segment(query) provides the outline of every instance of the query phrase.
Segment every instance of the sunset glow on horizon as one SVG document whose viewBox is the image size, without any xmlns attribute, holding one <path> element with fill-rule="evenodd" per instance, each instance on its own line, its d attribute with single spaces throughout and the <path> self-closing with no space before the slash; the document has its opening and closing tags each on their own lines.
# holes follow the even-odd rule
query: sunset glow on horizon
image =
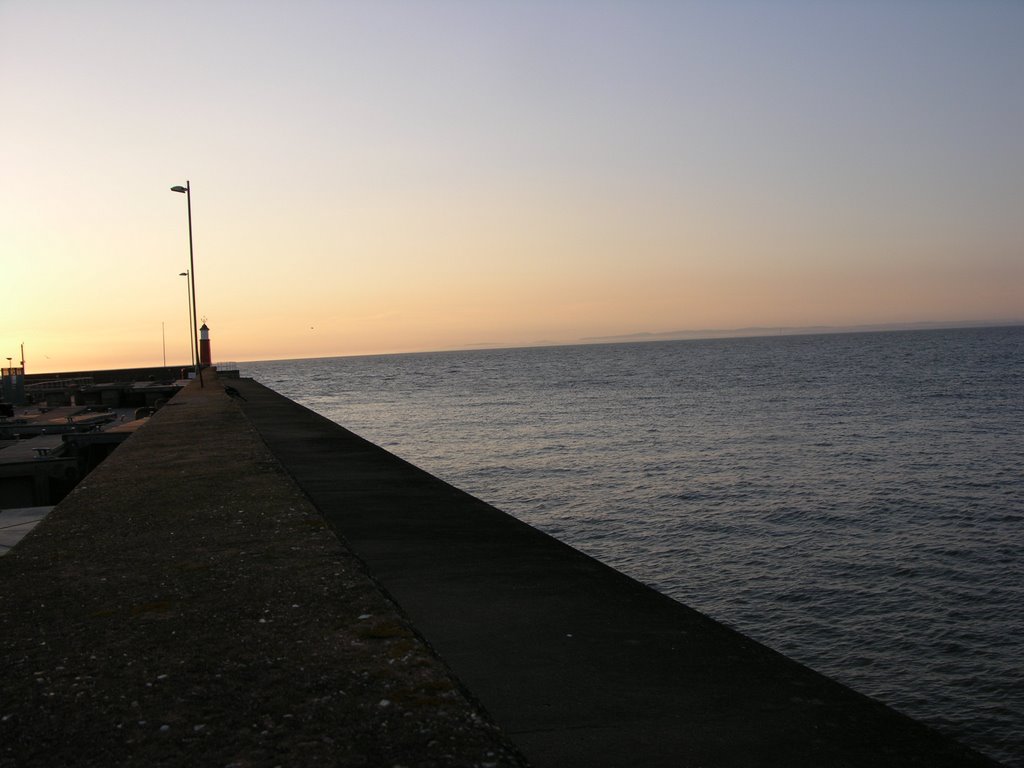
<svg viewBox="0 0 1024 768">
<path fill-rule="evenodd" d="M 18 358 L 24 342 L 28 373 L 142 366 L 189 363 L 186 281 L 178 275 L 189 267 L 186 200 L 169 187 L 191 181 L 198 313 L 210 326 L 216 362 L 575 342 L 581 339 L 688 330 L 932 322 L 1024 322 L 1024 4 L 1009 2 L 583 2 L 186 2 L 164 4 L 7 1 L 0 6 L 0 248 L 4 293 L 0 322 L 0 358 Z"/>
</svg>

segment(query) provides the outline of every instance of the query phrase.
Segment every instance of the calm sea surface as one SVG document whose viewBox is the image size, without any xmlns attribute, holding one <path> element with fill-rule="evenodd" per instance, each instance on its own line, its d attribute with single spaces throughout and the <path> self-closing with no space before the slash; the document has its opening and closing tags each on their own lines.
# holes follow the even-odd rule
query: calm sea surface
<svg viewBox="0 0 1024 768">
<path fill-rule="evenodd" d="M 1024 327 L 575 346 L 246 363 L 242 372 L 450 482 L 632 576 L 812 667 L 934 726 L 1012 766 L 1024 763 Z"/>
</svg>

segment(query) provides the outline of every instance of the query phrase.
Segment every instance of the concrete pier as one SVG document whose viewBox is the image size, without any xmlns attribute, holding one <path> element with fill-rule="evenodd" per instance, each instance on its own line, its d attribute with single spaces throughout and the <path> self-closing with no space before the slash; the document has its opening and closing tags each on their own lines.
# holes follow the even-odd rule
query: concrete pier
<svg viewBox="0 0 1024 768">
<path fill-rule="evenodd" d="M 504 737 L 325 524 L 324 519 L 285 474 L 233 400 L 208 375 L 205 389 L 193 383 L 122 445 L 0 561 L 0 766 L 278 766 L 332 765 L 371 766 L 517 766 L 523 763 Z"/>
<path fill-rule="evenodd" d="M 205 390 L 193 383 L 127 441 L 0 563 L 0 766 L 77 764 L 342 765 L 517 765 L 523 756 L 535 766 L 993 766 L 981 755 L 730 630 L 441 481 L 253 381 L 231 381 L 246 400 L 231 399 L 209 379 Z"/>
</svg>

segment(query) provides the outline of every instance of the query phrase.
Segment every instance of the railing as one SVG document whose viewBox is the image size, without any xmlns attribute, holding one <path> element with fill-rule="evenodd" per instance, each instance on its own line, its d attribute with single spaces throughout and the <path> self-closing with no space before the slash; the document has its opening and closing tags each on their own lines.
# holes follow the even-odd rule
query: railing
<svg viewBox="0 0 1024 768">
<path fill-rule="evenodd" d="M 28 391 L 47 391 L 62 390 L 72 386 L 82 387 L 83 386 L 91 386 L 94 380 L 90 377 L 83 377 L 79 378 L 54 379 L 31 383 L 26 385 L 25 389 Z"/>
</svg>

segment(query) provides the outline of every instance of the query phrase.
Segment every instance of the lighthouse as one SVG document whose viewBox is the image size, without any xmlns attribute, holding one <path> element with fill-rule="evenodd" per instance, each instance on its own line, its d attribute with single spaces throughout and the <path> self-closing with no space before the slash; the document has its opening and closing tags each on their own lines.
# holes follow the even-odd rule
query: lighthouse
<svg viewBox="0 0 1024 768">
<path fill-rule="evenodd" d="M 205 322 L 200 328 L 199 352 L 201 366 L 208 366 L 212 365 L 212 359 L 209 334 L 209 329 Z"/>
</svg>

